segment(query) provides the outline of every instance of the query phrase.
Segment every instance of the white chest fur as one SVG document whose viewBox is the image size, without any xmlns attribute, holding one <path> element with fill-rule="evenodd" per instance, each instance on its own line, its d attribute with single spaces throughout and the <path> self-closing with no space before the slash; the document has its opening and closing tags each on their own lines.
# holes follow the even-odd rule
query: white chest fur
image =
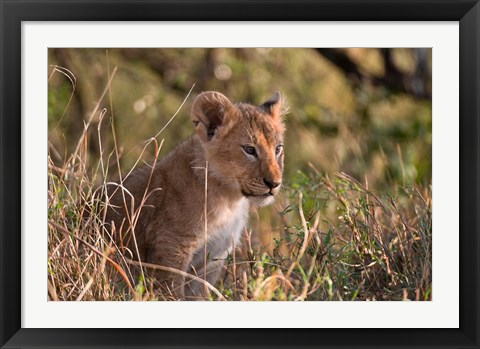
<svg viewBox="0 0 480 349">
<path fill-rule="evenodd" d="M 239 243 L 242 232 L 247 220 L 248 214 L 249 203 L 246 198 L 242 198 L 238 203 L 232 206 L 219 208 L 211 214 L 210 225 L 207 221 L 207 253 L 209 260 L 222 259 L 226 258 L 231 251 L 234 244 L 236 245 Z M 201 240 L 194 254 L 191 265 L 200 266 L 204 264 L 204 239 Z"/>
</svg>

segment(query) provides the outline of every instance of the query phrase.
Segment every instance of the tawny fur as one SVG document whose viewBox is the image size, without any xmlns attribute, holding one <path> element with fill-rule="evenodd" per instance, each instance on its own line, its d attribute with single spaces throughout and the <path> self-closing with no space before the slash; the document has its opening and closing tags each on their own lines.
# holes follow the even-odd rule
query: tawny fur
<svg viewBox="0 0 480 349">
<path fill-rule="evenodd" d="M 283 116 L 284 108 L 283 97 L 278 93 L 259 107 L 244 103 L 233 104 L 219 92 L 204 92 L 197 97 L 192 106 L 191 117 L 196 130 L 195 134 L 180 144 L 152 168 L 147 166 L 133 173 L 120 185 L 110 185 L 106 223 L 115 227 L 110 228 L 118 244 L 127 247 L 135 258 L 145 262 L 171 267 L 203 277 L 205 260 L 204 249 L 205 223 L 205 168 L 208 162 L 207 186 L 207 281 L 214 285 L 221 273 L 225 259 L 232 250 L 232 238 L 237 245 L 246 222 L 250 204 L 265 205 L 273 202 L 274 195 L 278 193 L 282 179 L 284 153 L 282 148 L 284 131 Z M 203 285 L 197 282 L 185 283 L 185 278 L 178 274 L 157 272 L 155 276 L 177 299 L 192 299 L 203 296 Z M 255 154 L 249 154 L 245 147 L 254 147 Z"/>
</svg>

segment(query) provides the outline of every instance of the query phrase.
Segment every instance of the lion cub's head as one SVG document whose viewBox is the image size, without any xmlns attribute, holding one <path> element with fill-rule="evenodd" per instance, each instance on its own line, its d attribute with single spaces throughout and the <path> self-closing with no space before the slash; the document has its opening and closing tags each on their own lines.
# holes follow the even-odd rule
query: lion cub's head
<svg viewBox="0 0 480 349">
<path fill-rule="evenodd" d="M 233 104 L 226 96 L 217 92 L 204 92 L 196 98 L 192 107 L 192 118 L 198 136 L 206 153 L 209 168 L 212 175 L 235 191 L 237 191 L 254 203 L 262 206 L 272 203 L 281 186 L 284 159 L 283 138 L 285 127 L 283 123 L 284 99 L 278 92 L 268 101 L 259 106 L 242 103 Z"/>
</svg>

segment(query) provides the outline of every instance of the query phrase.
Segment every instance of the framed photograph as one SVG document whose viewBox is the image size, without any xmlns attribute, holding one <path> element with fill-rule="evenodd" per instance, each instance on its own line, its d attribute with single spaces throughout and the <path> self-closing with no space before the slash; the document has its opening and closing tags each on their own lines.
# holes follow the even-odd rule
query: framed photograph
<svg viewBox="0 0 480 349">
<path fill-rule="evenodd" d="M 155 0 L 149 2 L 37 1 L 28 3 L 1 0 L 2 13 L 0 194 L 1 308 L 0 344 L 2 348 L 51 347 L 352 347 L 420 347 L 479 348 L 479 239 L 478 214 L 479 148 L 480 6 L 478 1 L 344 1 L 302 1 L 175 2 Z"/>
</svg>

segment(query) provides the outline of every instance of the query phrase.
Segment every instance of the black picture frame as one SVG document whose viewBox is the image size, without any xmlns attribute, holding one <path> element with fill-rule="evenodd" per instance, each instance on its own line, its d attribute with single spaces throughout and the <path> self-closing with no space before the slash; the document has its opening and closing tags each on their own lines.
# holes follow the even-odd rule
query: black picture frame
<svg viewBox="0 0 480 349">
<path fill-rule="evenodd" d="M 480 37 L 480 5 L 478 0 L 406 0 L 402 1 L 370 0 L 286 0 L 274 1 L 235 0 L 231 1 L 209 0 L 145 0 L 105 1 L 84 0 L 68 1 L 46 0 L 0 0 L 1 29 L 0 160 L 0 312 L 0 344 L 2 348 L 53 348 L 158 347 L 163 348 L 232 347 L 280 347 L 305 348 L 309 347 L 362 348 L 380 347 L 417 348 L 480 348 L 479 229 L 479 163 Z M 460 29 L 460 157 L 460 262 L 460 329 L 208 329 L 45 329 L 21 328 L 21 202 L 22 198 L 21 133 L 21 21 L 133 21 L 219 21 L 444 21 L 458 21 Z M 368 322 L 368 313 L 361 316 Z M 385 314 L 386 320 L 395 314 Z"/>
</svg>

